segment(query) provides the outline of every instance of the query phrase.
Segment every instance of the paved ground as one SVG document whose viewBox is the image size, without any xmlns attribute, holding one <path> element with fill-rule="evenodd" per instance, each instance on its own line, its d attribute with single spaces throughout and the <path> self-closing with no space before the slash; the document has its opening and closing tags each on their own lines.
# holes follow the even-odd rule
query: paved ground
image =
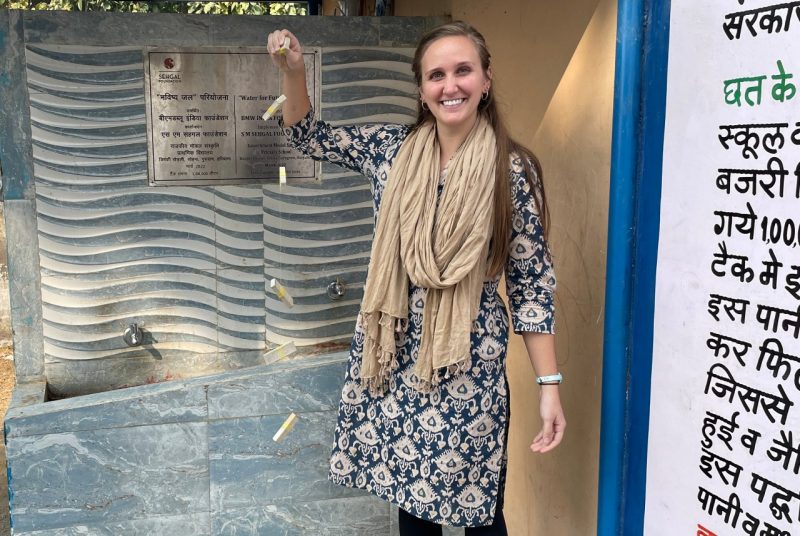
<svg viewBox="0 0 800 536">
<path fill-rule="evenodd" d="M 10 358 L 10 351 L 6 348 L 0 348 L 0 423 L 2 423 L 10 398 L 15 379 L 14 375 L 13 362 Z M 6 474 L 5 443 L 3 435 L 3 427 L 0 425 L 0 536 L 9 536 L 10 532 L 9 524 L 8 501 Z"/>
</svg>

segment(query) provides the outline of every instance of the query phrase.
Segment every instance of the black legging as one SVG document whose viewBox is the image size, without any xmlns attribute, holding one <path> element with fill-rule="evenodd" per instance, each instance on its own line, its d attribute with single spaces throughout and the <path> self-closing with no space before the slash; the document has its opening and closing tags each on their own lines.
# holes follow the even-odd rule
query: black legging
<svg viewBox="0 0 800 536">
<path fill-rule="evenodd" d="M 442 526 L 438 524 L 420 519 L 402 509 L 399 509 L 399 528 L 400 536 L 442 536 Z M 465 529 L 465 536 L 507 536 L 507 531 L 505 521 L 502 512 L 502 507 L 498 504 L 496 513 L 493 524 L 489 526 L 479 527 L 469 527 Z"/>
</svg>

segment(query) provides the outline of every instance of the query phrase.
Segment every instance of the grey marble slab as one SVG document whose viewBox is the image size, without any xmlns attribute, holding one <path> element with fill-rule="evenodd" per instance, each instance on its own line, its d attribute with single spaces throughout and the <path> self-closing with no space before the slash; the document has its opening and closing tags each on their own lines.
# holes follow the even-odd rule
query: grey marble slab
<svg viewBox="0 0 800 536">
<path fill-rule="evenodd" d="M 207 15 L 193 15 L 163 14 L 143 16 L 139 14 L 117 13 L 86 13 L 52 12 L 44 13 L 26 14 L 24 27 L 27 42 L 35 43 L 101 45 L 106 46 L 125 46 L 133 44 L 179 46 L 263 46 L 268 32 L 288 27 L 307 46 L 337 46 L 346 45 L 369 46 L 414 46 L 422 30 L 435 26 L 446 19 L 439 17 L 334 17 L 248 16 L 226 17 Z"/>
<path fill-rule="evenodd" d="M 429 19 L 422 17 L 381 17 L 379 46 L 386 47 L 415 46 L 428 25 Z"/>
<path fill-rule="evenodd" d="M 33 172 L 31 150 L 31 138 L 29 100 L 25 70 L 25 55 L 23 37 L 22 11 L 11 11 L 3 8 L 0 12 L 0 78 L 0 100 L 3 104 L 3 112 L 0 116 L 0 160 L 2 164 L 2 192 L 4 200 L 19 199 L 32 199 L 35 195 L 33 184 Z"/>
<path fill-rule="evenodd" d="M 163 45 L 182 46 L 194 46 L 207 44 L 209 36 L 209 26 L 215 17 L 202 15 L 190 16 L 174 14 L 145 15 L 134 13 L 79 12 L 51 11 L 47 12 L 25 12 L 24 28 L 26 43 L 71 44 L 102 46 L 129 46 L 137 44 L 155 46 Z"/>
<path fill-rule="evenodd" d="M 377 46 L 379 42 L 380 19 L 368 17 L 300 17 L 292 16 L 274 17 L 261 17 L 247 16 L 245 17 L 216 17 L 210 31 L 210 45 L 239 45 L 266 46 L 266 37 L 269 32 L 285 28 L 295 34 L 304 46 L 329 46 L 344 45 Z"/>
<path fill-rule="evenodd" d="M 253 375 L 229 382 L 217 382 L 208 387 L 209 418 L 217 419 L 296 412 L 322 411 L 336 409 L 338 405 L 346 366 L 342 360 L 321 364 L 313 358 L 303 358 L 280 363 L 284 369 L 276 369 L 273 373 Z"/>
<path fill-rule="evenodd" d="M 209 514 L 204 512 L 189 515 L 169 516 L 156 516 L 146 519 L 137 519 L 125 521 L 91 524 L 80 524 L 54 529 L 29 531 L 23 532 L 15 531 L 15 536 L 169 536 L 211 536 L 211 523 Z"/>
<path fill-rule="evenodd" d="M 171 423 L 204 421 L 207 416 L 206 393 L 202 385 L 183 387 L 167 384 L 152 386 L 152 389 L 132 389 L 120 396 L 105 393 L 87 400 L 88 396 L 15 409 L 9 412 L 7 429 L 8 437 L 40 435 Z"/>
<path fill-rule="evenodd" d="M 231 382 L 239 382 L 251 378 L 280 374 L 287 371 L 326 366 L 335 363 L 343 364 L 349 358 L 349 352 L 343 351 L 318 355 L 294 358 L 290 358 L 283 361 L 266 366 L 261 366 L 238 370 L 229 371 L 209 376 L 183 381 L 186 385 L 197 383 L 211 386 Z M 210 413 L 209 418 L 214 419 L 219 417 L 214 414 Z"/>
<path fill-rule="evenodd" d="M 28 406 L 33 406 L 41 404 L 45 401 L 46 393 L 46 381 L 37 381 L 25 383 L 19 382 L 13 387 L 12 396 L 6 416 L 6 419 L 11 411 Z M 5 434 L 8 438 L 8 433 Z"/>
<path fill-rule="evenodd" d="M 351 498 L 308 502 L 299 502 L 228 510 L 214 514 L 212 521 L 213 534 L 221 536 L 384 536 L 389 534 L 389 504 L 371 496 L 349 497 Z"/>
<path fill-rule="evenodd" d="M 36 381 L 44 379 L 44 359 L 41 294 L 41 286 L 39 272 L 39 251 L 33 245 L 38 244 L 37 227 L 34 200 L 5 200 L 4 206 L 8 265 L 10 310 L 14 348 L 16 377 L 18 382 Z"/>
<path fill-rule="evenodd" d="M 301 408 L 306 411 L 328 410 L 337 407 L 347 353 L 340 353 L 297 358 L 267 366 L 262 365 L 193 378 L 127 388 L 41 403 L 42 386 L 20 384 L 20 393 L 14 395 L 19 402 L 12 403 L 6 416 L 8 437 L 108 428 L 115 428 L 179 422 L 203 421 L 207 418 L 217 419 L 257 415 L 266 412 L 273 414 L 282 412 L 289 408 Z M 271 386 L 280 385 L 287 381 L 298 403 L 289 403 L 285 395 L 267 392 Z M 251 358 L 252 363 L 263 363 L 263 352 L 256 352 Z"/>
<path fill-rule="evenodd" d="M 273 436 L 280 428 L 289 414 L 209 422 L 209 468 L 212 512 L 223 512 L 229 509 L 296 501 L 301 502 L 359 495 L 360 491 L 334 485 L 327 479 L 336 415 L 334 411 L 309 413 L 295 412 L 298 419 L 292 431 L 280 442 L 273 442 Z"/>
<path fill-rule="evenodd" d="M 71 525 L 116 522 L 169 514 L 177 515 L 208 511 L 208 489 L 207 432 L 205 423 L 183 423 L 177 424 L 58 434 L 17 438 L 8 443 L 9 486 L 13 493 L 12 519 L 15 530 L 19 532 L 67 527 Z"/>
</svg>

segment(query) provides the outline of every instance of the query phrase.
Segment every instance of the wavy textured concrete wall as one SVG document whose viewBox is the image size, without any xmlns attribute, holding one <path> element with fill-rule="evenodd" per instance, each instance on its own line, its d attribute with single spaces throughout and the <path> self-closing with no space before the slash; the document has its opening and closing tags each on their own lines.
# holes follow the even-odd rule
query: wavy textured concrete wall
<svg viewBox="0 0 800 536">
<path fill-rule="evenodd" d="M 367 181 L 359 175 L 326 165 L 322 183 L 281 187 L 262 185 L 148 188 L 141 48 L 33 45 L 26 47 L 42 288 L 45 359 L 55 373 L 48 375 L 52 389 L 75 390 L 77 386 L 64 384 L 61 375 L 78 376 L 82 362 L 109 359 L 126 363 L 118 381 L 129 383 L 147 381 L 131 362 L 174 361 L 172 376 L 206 372 L 213 363 L 187 370 L 176 363 L 218 353 L 268 349 L 290 341 L 313 352 L 320 343 L 348 344 L 358 310 L 372 237 L 372 198 Z M 408 122 L 415 112 L 409 49 L 322 49 L 322 117 L 334 123 L 362 123 L 381 119 Z M 134 321 L 147 330 L 146 346 L 126 348 L 120 334 Z M 289 309 L 266 287 L 274 276 L 294 295 L 295 306 Z M 332 280 L 344 281 L 348 291 L 343 301 L 332 302 L 325 290 Z"/>
<path fill-rule="evenodd" d="M 322 184 L 290 185 L 281 189 L 265 185 L 148 188 L 142 53 L 143 45 L 261 45 L 268 30 L 290 25 L 308 46 L 322 46 L 321 116 L 334 124 L 379 121 L 410 122 L 414 117 L 415 91 L 410 71 L 411 47 L 423 30 L 438 21 L 425 19 L 366 19 L 159 17 L 113 14 L 28 13 L 20 16 L 24 45 L 25 86 L 28 90 L 33 178 L 34 197 L 8 216 L 15 221 L 35 214 L 38 267 L 33 273 L 41 285 L 41 343 L 50 390 L 59 397 L 224 370 L 258 363 L 264 351 L 291 340 L 307 355 L 348 346 L 361 297 L 372 236 L 372 203 L 368 182 L 361 176 L 325 164 Z M 145 327 L 145 345 L 128 349 L 120 335 L 133 322 Z M 295 297 L 295 307 L 288 309 L 267 287 L 272 277 L 280 279 Z M 334 302 L 325 294 L 327 285 L 338 278 L 348 288 L 344 299 Z"/>
</svg>

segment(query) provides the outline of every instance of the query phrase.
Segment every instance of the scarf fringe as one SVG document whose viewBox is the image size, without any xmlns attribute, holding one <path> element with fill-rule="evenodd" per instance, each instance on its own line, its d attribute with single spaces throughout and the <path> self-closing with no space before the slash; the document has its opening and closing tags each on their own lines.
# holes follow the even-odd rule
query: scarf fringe
<svg viewBox="0 0 800 536">
<path fill-rule="evenodd" d="M 370 349 L 378 358 L 378 371 L 366 371 L 367 377 L 362 365 L 361 384 L 366 387 L 373 396 L 382 396 L 385 392 L 392 374 L 399 367 L 396 355 L 397 351 L 394 334 L 403 331 L 407 325 L 407 319 L 398 318 L 382 311 L 377 311 L 373 313 L 362 313 L 362 322 L 365 335 L 365 350 Z"/>
<path fill-rule="evenodd" d="M 374 349 L 378 359 L 378 371 L 366 377 L 362 367 L 361 386 L 367 388 L 372 396 L 383 396 L 388 388 L 389 381 L 394 371 L 398 369 L 397 351 L 393 333 L 401 333 L 408 327 L 408 319 L 394 317 L 387 313 L 380 311 L 373 313 L 362 313 L 362 326 L 366 335 L 364 345 Z M 414 371 L 416 376 L 415 389 L 421 393 L 430 393 L 451 377 L 468 371 L 471 365 L 471 359 L 464 359 L 450 365 L 433 369 L 429 379 L 425 379 L 420 376 L 418 370 Z M 366 329 L 371 323 L 377 323 L 380 329 Z M 370 334 L 378 332 L 377 338 Z"/>
</svg>

